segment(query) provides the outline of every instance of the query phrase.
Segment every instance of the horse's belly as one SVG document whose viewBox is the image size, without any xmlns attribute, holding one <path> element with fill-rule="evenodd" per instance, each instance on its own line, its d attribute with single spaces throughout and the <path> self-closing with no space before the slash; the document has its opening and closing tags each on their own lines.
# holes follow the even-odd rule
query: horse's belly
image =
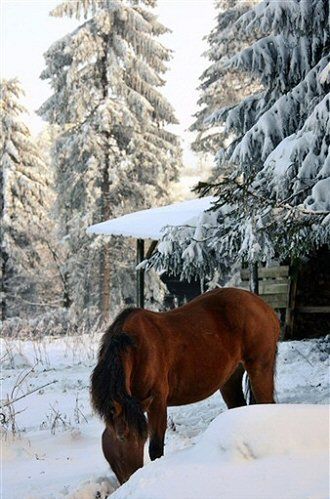
<svg viewBox="0 0 330 499">
<path fill-rule="evenodd" d="M 181 369 L 174 375 L 170 377 L 169 382 L 170 393 L 168 399 L 168 405 L 172 406 L 189 404 L 197 402 L 209 397 L 223 386 L 237 366 L 238 361 L 233 361 L 221 366 L 215 366 L 211 364 L 210 366 L 199 366 L 199 368 L 191 369 L 191 366 L 186 366 L 181 365 Z"/>
<path fill-rule="evenodd" d="M 180 405 L 192 403 L 202 400 L 210 396 L 218 390 L 229 378 L 234 371 L 241 360 L 241 352 L 239 338 L 237 334 L 223 332 L 221 336 L 208 331 L 208 333 L 191 334 L 188 342 L 182 342 L 180 348 L 176 348 L 176 352 L 171 362 L 168 374 L 169 390 L 168 405 Z M 211 331 L 211 326 L 206 324 L 205 329 Z"/>
<path fill-rule="evenodd" d="M 206 391 L 200 393 L 194 392 L 196 393 L 184 393 L 184 392 L 172 394 L 168 400 L 167 406 L 177 406 L 190 404 L 198 402 L 207 398 L 214 394 L 221 386 L 215 386 L 212 390 Z"/>
</svg>

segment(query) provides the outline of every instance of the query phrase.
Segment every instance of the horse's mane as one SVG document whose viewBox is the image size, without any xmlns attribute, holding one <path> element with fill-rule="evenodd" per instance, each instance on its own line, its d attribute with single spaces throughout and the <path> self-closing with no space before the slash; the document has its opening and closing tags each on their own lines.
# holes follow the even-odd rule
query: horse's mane
<svg viewBox="0 0 330 499">
<path fill-rule="evenodd" d="M 113 422 L 114 408 L 114 401 L 121 404 L 123 411 L 123 415 L 129 427 L 135 429 L 140 437 L 147 438 L 147 422 L 140 405 L 136 399 L 128 394 L 126 389 L 125 376 L 121 354 L 129 349 L 135 347 L 135 343 L 134 339 L 122 330 L 125 320 L 134 312 L 138 310 L 137 308 L 128 308 L 123 311 L 117 316 L 115 320 L 108 328 L 102 338 L 98 358 L 98 362 L 91 376 L 91 390 L 92 402 L 95 409 L 104 420 L 110 424 Z"/>
</svg>

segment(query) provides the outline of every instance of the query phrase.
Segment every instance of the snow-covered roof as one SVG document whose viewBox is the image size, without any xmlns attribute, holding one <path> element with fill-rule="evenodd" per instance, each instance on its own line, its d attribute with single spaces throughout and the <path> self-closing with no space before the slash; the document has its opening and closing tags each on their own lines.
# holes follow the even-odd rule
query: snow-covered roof
<svg viewBox="0 0 330 499">
<path fill-rule="evenodd" d="M 162 235 L 162 229 L 166 226 L 192 225 L 196 224 L 198 218 L 202 213 L 210 208 L 217 198 L 210 196 L 207 197 L 180 202 L 165 206 L 138 211 L 88 227 L 87 232 L 89 234 L 118 235 L 143 239 L 148 239 L 159 240 Z"/>
</svg>

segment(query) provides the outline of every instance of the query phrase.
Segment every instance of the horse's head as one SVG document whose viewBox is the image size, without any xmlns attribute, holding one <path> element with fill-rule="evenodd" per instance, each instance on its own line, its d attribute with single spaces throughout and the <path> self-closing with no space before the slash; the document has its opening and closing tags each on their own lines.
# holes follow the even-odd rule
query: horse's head
<svg viewBox="0 0 330 499">
<path fill-rule="evenodd" d="M 121 485 L 122 484 L 129 479 L 129 478 L 135 471 L 143 466 L 143 456 L 144 442 L 139 442 L 138 439 L 127 437 L 126 438 L 118 437 L 112 427 L 107 427 L 104 431 L 102 437 L 102 446 L 104 455 L 114 473 Z"/>
<path fill-rule="evenodd" d="M 107 418 L 106 424 L 106 428 L 102 436 L 102 446 L 104 455 L 121 484 L 128 480 L 135 471 L 143 466 L 144 445 L 147 438 L 147 424 L 143 411 L 147 409 L 147 406 L 150 402 L 149 398 L 145 403 L 140 404 L 133 399 L 129 399 L 122 403 L 114 401 L 112 405 L 111 416 Z"/>
</svg>

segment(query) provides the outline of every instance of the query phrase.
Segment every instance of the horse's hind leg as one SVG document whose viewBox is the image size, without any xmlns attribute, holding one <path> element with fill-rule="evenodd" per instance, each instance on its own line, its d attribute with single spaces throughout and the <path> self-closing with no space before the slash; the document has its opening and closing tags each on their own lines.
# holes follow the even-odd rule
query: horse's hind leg
<svg viewBox="0 0 330 499">
<path fill-rule="evenodd" d="M 167 411 L 166 402 L 156 400 L 152 402 L 148 411 L 148 422 L 150 438 L 149 447 L 149 455 L 151 460 L 154 460 L 160 457 L 164 454 L 164 444 L 165 434 L 167 426 Z"/>
<path fill-rule="evenodd" d="M 264 358 L 262 361 L 246 362 L 245 367 L 249 376 L 251 384 L 252 390 L 256 403 L 260 404 L 271 403 L 275 403 L 274 396 L 274 384 L 275 358 L 267 361 Z"/>
<path fill-rule="evenodd" d="M 240 364 L 231 376 L 227 381 L 220 389 L 221 394 L 226 404 L 229 409 L 246 405 L 245 399 L 242 386 L 242 380 L 244 372 L 244 367 Z"/>
</svg>

